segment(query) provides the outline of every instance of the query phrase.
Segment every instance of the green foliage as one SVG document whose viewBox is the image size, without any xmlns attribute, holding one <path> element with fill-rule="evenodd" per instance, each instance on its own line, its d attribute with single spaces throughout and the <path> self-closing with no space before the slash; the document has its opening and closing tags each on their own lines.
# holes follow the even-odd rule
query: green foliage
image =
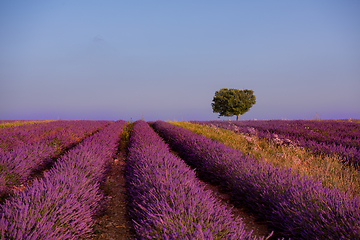
<svg viewBox="0 0 360 240">
<path fill-rule="evenodd" d="M 53 148 L 55 153 L 58 154 L 59 154 L 63 151 L 62 150 L 64 147 L 60 140 L 61 139 L 57 139 L 59 138 L 55 136 L 51 141 L 47 143 L 49 146 Z"/>
<path fill-rule="evenodd" d="M 129 141 L 131 132 L 134 124 L 133 122 L 127 122 L 129 123 L 125 123 L 124 126 L 121 138 L 121 142 L 122 141 L 127 143 Z"/>
<path fill-rule="evenodd" d="M 215 96 L 213 97 L 213 101 L 212 106 L 213 112 L 219 113 L 219 116 L 226 116 L 230 117 L 236 115 L 238 121 L 239 115 L 242 115 L 248 111 L 249 111 L 252 106 L 256 103 L 256 98 L 254 94 L 253 96 L 254 91 L 246 89 L 243 90 L 223 88 L 215 92 Z"/>
<path fill-rule="evenodd" d="M 132 122 L 126 122 L 124 125 L 123 131 L 121 136 L 121 140 L 119 146 L 119 151 L 124 153 L 127 154 L 127 148 L 129 141 L 132 129 L 133 129 L 134 123 Z"/>
<path fill-rule="evenodd" d="M 52 120 L 35 120 L 33 121 L 20 121 L 10 122 L 6 122 L 0 123 L 0 128 L 4 128 L 9 127 L 22 125 L 29 124 L 40 123 L 54 121 Z"/>
</svg>

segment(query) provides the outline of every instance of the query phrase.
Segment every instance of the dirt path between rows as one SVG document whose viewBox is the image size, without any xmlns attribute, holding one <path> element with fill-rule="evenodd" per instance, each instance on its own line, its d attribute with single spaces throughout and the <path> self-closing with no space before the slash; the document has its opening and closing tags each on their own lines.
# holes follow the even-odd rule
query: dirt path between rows
<svg viewBox="0 0 360 240">
<path fill-rule="evenodd" d="M 105 182 L 102 188 L 107 195 L 105 201 L 106 205 L 103 214 L 96 218 L 96 223 L 94 229 L 93 240 L 125 240 L 134 238 L 135 234 L 131 226 L 131 220 L 127 214 L 126 193 L 126 181 L 124 172 L 126 163 L 124 154 L 120 152 L 117 159 L 114 159 L 111 165 L 111 168 L 108 174 Z"/>
</svg>

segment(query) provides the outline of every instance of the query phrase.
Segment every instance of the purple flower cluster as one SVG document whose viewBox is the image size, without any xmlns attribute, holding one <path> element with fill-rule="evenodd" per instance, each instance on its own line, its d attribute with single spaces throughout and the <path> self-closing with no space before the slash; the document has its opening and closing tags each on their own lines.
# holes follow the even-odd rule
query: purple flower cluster
<svg viewBox="0 0 360 240">
<path fill-rule="evenodd" d="M 195 168 L 204 179 L 216 182 L 230 193 L 234 201 L 245 204 L 271 225 L 277 234 L 294 239 L 360 239 L 360 198 L 349 196 L 345 193 L 336 189 L 331 189 L 322 186 L 320 182 L 313 180 L 308 177 L 295 174 L 289 170 L 285 170 L 266 163 L 261 163 L 224 144 L 199 135 L 188 130 L 158 120 L 152 125 L 155 129 L 180 155 L 188 164 Z"/>
<path fill-rule="evenodd" d="M 360 124 L 353 122 L 330 120 L 315 121 L 307 120 L 268 120 L 266 121 L 194 121 L 194 123 L 210 125 L 231 130 L 238 132 L 247 133 L 252 135 L 256 134 L 260 138 L 272 139 L 279 143 L 287 144 L 292 143 L 310 150 L 317 154 L 337 154 L 346 162 L 359 167 L 360 163 Z"/>
<path fill-rule="evenodd" d="M 21 145 L 7 152 L 0 153 L 0 196 L 4 198 L 14 185 L 18 185 L 26 181 L 33 172 L 43 167 L 65 149 L 78 142 L 97 130 L 110 123 L 103 121 L 58 121 L 51 124 L 43 124 L 44 128 L 39 126 L 29 131 L 22 131 L 25 129 L 21 127 L 16 128 L 17 131 L 7 131 L 5 135 L 2 131 L 3 136 L 8 136 L 8 139 L 30 139 L 34 134 L 34 138 L 39 140 Z M 14 141 L 15 145 L 20 145 L 19 141 Z M 42 138 L 41 133 L 46 136 Z M 49 127 L 53 127 L 55 129 L 50 129 Z"/>
<path fill-rule="evenodd" d="M 251 233 L 245 231 L 243 223 L 238 219 L 233 219 L 229 210 L 211 195 L 210 191 L 205 191 L 204 187 L 196 177 L 195 172 L 178 157 L 169 152 L 169 148 L 164 142 L 150 127 L 146 122 L 140 120 L 135 122 L 134 127 L 130 135 L 128 160 L 127 165 L 128 192 L 130 213 L 134 222 L 134 226 L 138 239 L 254 239 Z"/>
<path fill-rule="evenodd" d="M 89 134 L 96 129 L 103 127 L 108 124 L 110 124 L 110 121 L 99 121 L 77 120 L 72 120 L 68 121 L 62 120 L 49 122 L 29 124 L 18 126 L 14 126 L 0 129 L 0 152 L 7 152 L 25 144 L 33 143 L 48 138 L 53 138 L 59 134 L 65 137 L 78 138 L 77 133 L 81 133 L 82 137 L 84 133 Z"/>
<path fill-rule="evenodd" d="M 105 172 L 110 160 L 117 151 L 121 133 L 126 123 L 120 120 L 106 127 L 85 140 L 59 159 L 50 171 L 44 173 L 44 177 L 35 181 L 23 191 L 17 192 L 15 196 L 1 205 L 0 222 L 0 233 L 1 239 L 20 239 L 24 240 L 41 239 L 84 239 L 89 238 L 92 232 L 92 226 L 94 222 L 93 217 L 99 206 L 99 201 L 103 198 L 99 187 L 99 183 L 104 177 Z"/>
</svg>

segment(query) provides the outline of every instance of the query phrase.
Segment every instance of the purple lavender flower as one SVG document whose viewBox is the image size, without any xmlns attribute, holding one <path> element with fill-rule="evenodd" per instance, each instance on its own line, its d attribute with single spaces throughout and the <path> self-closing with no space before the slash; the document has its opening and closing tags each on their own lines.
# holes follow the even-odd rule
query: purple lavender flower
<svg viewBox="0 0 360 240">
<path fill-rule="evenodd" d="M 189 168 L 182 160 L 169 152 L 169 148 L 157 134 L 143 121 L 137 121 L 134 125 L 129 144 L 129 153 L 127 161 L 128 196 L 129 196 L 130 209 L 138 239 L 254 239 L 250 232 L 245 231 L 243 223 L 238 219 L 233 219 L 231 214 L 221 203 L 214 199 L 210 192 L 204 190 L 204 186 L 197 179 L 194 171 Z"/>
<path fill-rule="evenodd" d="M 99 188 L 99 181 L 104 179 L 105 169 L 116 152 L 125 121 L 117 121 L 86 139 L 81 143 L 59 159 L 50 171 L 45 173 L 43 178 L 35 180 L 31 186 L 27 186 L 25 190 L 17 193 L 14 197 L 7 200 L 1 205 L 0 222 L 0 233 L 1 239 L 83 239 L 89 238 L 92 232 L 92 226 L 94 222 L 93 216 L 97 211 L 102 198 L 102 194 Z"/>
<path fill-rule="evenodd" d="M 215 182 L 231 193 L 233 201 L 245 204 L 271 225 L 276 232 L 292 239 L 360 239 L 360 197 L 351 197 L 336 189 L 331 189 L 322 186 L 320 182 L 313 180 L 309 177 L 295 174 L 290 170 L 285 170 L 267 163 L 260 163 L 248 156 L 244 156 L 241 152 L 221 143 L 199 135 L 188 130 L 160 121 L 151 124 L 156 130 L 180 155 L 187 163 L 196 169 L 200 176 L 209 181 Z"/>
<path fill-rule="evenodd" d="M 0 152 L 0 176 L 3 181 L 0 181 L 0 196 L 5 197 L 10 192 L 12 187 L 24 183 L 30 176 L 34 172 L 40 169 L 49 163 L 65 149 L 75 144 L 89 135 L 102 128 L 110 122 L 101 121 L 97 122 L 91 121 L 55 121 L 50 124 L 25 125 L 14 128 L 8 128 L 7 131 L 0 131 L 0 135 L 2 134 L 4 144 L 5 135 L 7 140 L 14 138 L 20 138 L 24 140 L 35 138 L 31 141 L 16 147 L 6 152 Z M 41 139 L 35 141 L 34 139 Z M 11 145 L 15 146 L 16 144 Z"/>
<path fill-rule="evenodd" d="M 294 121 L 282 120 L 269 120 L 267 121 L 192 121 L 195 123 L 215 126 L 231 130 L 238 132 L 247 133 L 251 135 L 257 135 L 258 137 L 272 140 L 280 144 L 295 144 L 310 150 L 316 154 L 337 154 L 347 163 L 359 167 L 360 161 L 360 123 L 341 121 L 329 120 L 325 121 L 293 120 Z"/>
</svg>

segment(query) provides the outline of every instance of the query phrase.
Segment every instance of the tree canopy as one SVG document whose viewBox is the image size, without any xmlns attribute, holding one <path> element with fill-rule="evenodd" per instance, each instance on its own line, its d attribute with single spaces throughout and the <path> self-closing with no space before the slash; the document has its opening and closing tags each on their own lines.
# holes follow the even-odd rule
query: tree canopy
<svg viewBox="0 0 360 240">
<path fill-rule="evenodd" d="M 236 115 L 238 120 L 240 115 L 242 115 L 248 111 L 249 111 L 252 106 L 256 103 L 256 98 L 253 90 L 244 89 L 244 90 L 223 88 L 215 92 L 215 96 L 213 98 L 213 103 L 211 103 L 212 107 L 214 113 L 219 113 L 219 116 L 225 116 L 230 117 Z"/>
</svg>

